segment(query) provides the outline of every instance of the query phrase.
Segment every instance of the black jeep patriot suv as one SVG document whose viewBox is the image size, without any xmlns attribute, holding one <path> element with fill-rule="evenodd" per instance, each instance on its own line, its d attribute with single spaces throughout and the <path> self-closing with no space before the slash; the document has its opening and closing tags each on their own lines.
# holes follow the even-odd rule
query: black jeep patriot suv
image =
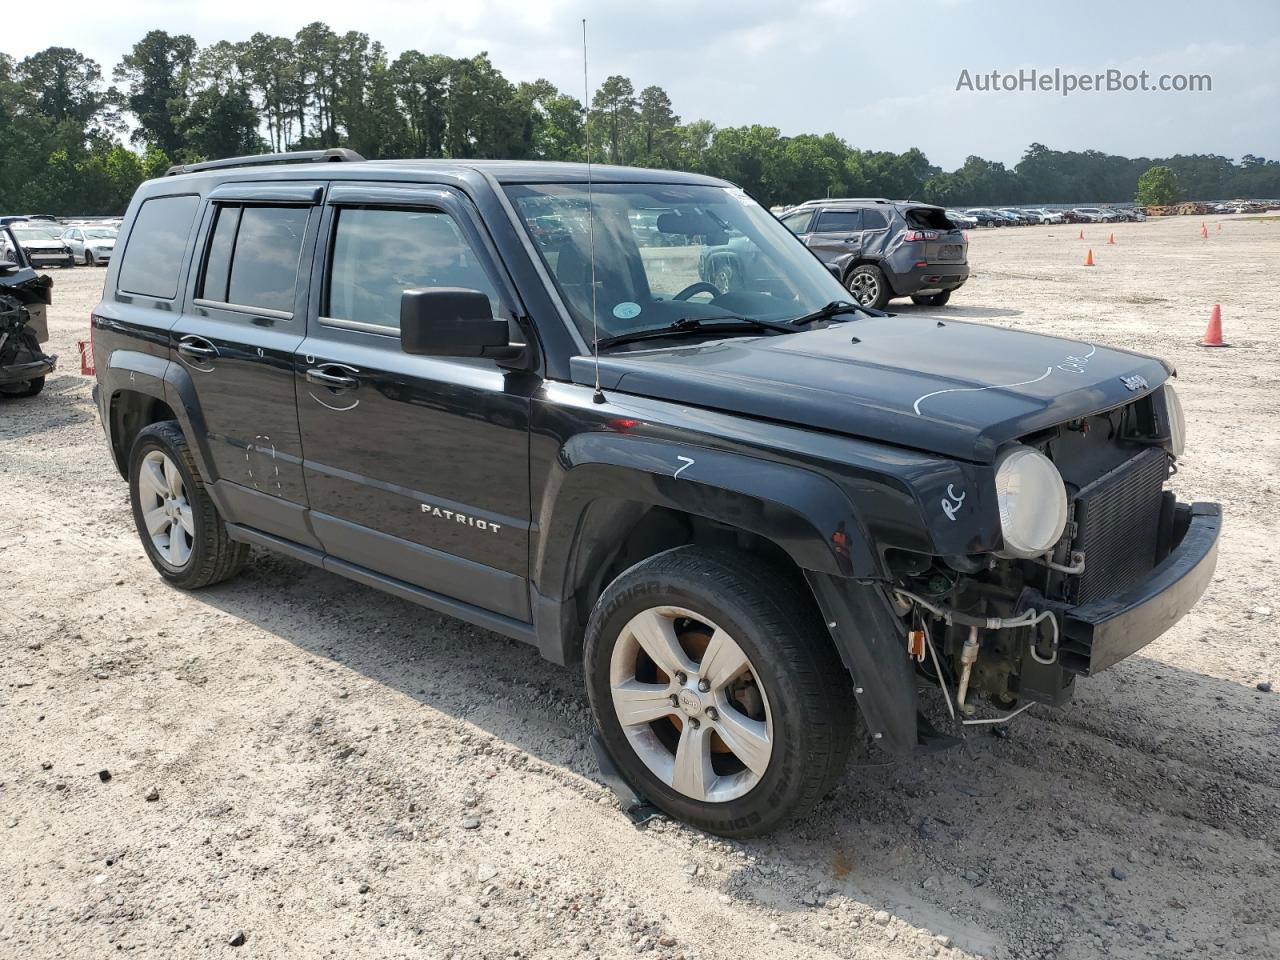
<svg viewBox="0 0 1280 960">
<path fill-rule="evenodd" d="M 1152 641 L 1192 607 L 1213 574 L 1221 518 L 1216 504 L 1182 504 L 1163 488 L 1183 447 L 1183 415 L 1162 361 L 1093 344 L 916 316 L 890 317 L 852 305 L 839 281 L 783 225 L 732 183 L 677 172 L 538 163 L 491 161 L 366 161 L 342 151 L 202 163 L 142 185 L 132 202 L 92 320 L 100 412 L 112 458 L 127 481 L 141 541 L 162 578 L 197 589 L 234 575 L 255 545 L 295 558 L 531 644 L 556 663 L 580 663 L 601 738 L 629 784 L 664 810 L 708 830 L 738 837 L 765 831 L 815 803 L 836 783 L 856 735 L 898 755 L 955 742 L 967 723 L 1001 721 L 1029 704 L 1066 701 L 1076 678 L 1103 669 Z M 728 293 L 699 276 L 707 237 L 733 236 L 747 266 Z"/>
</svg>

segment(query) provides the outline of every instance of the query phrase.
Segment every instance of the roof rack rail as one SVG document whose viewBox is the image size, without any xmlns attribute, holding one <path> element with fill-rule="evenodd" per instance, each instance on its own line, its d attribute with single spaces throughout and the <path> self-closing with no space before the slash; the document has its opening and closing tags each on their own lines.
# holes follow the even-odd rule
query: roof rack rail
<svg viewBox="0 0 1280 960">
<path fill-rule="evenodd" d="M 188 164 L 178 164 L 170 166 L 165 172 L 165 176 L 172 176 L 212 169 L 240 167 L 286 163 L 315 162 L 360 162 L 366 160 L 363 156 L 349 148 L 329 148 L 331 149 L 284 152 L 225 158 Z"/>
</svg>

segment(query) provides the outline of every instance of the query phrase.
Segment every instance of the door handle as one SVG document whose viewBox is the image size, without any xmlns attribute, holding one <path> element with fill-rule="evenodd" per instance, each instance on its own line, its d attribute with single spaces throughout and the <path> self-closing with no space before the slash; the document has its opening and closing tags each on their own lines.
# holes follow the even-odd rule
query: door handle
<svg viewBox="0 0 1280 960">
<path fill-rule="evenodd" d="M 305 379 L 310 383 L 338 390 L 344 390 L 353 389 L 359 386 L 359 381 L 354 377 L 347 375 L 328 373 L 322 368 L 309 368 L 305 374 Z"/>
<path fill-rule="evenodd" d="M 178 353 L 183 357 L 203 361 L 209 361 L 218 356 L 218 350 L 210 343 L 200 338 L 191 337 L 182 339 L 177 346 Z"/>
</svg>

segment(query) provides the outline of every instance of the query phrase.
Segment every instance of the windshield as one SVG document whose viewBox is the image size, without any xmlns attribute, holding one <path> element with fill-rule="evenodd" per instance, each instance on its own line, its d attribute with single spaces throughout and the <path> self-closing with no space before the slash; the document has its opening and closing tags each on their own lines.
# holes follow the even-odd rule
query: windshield
<svg viewBox="0 0 1280 960">
<path fill-rule="evenodd" d="M 777 220 L 739 189 L 710 186 L 629 183 L 596 185 L 592 192 L 593 223 L 588 224 L 586 184 L 534 184 L 509 186 L 508 193 L 586 341 L 592 342 L 592 280 L 600 339 L 662 328 L 693 318 L 713 325 L 717 319 L 788 320 L 816 311 L 834 300 L 848 300 L 849 294 L 828 270 Z M 594 272 L 591 254 L 591 227 L 594 231 Z"/>
<path fill-rule="evenodd" d="M 84 230 L 84 234 L 86 238 L 99 239 L 115 239 L 117 235 L 116 230 L 105 228 L 93 228 Z"/>
<path fill-rule="evenodd" d="M 21 229 L 15 228 L 13 232 L 19 242 L 48 241 L 57 239 L 59 235 L 55 232 L 50 230 L 25 228 Z"/>
</svg>

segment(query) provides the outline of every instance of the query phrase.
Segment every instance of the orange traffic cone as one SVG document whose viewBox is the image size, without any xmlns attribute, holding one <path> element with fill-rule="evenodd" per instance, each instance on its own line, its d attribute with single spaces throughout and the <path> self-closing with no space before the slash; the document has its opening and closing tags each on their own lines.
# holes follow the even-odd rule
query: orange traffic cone
<svg viewBox="0 0 1280 960">
<path fill-rule="evenodd" d="M 1199 345 L 1206 347 L 1227 347 L 1231 345 L 1224 342 L 1222 336 L 1221 310 L 1220 305 L 1215 304 L 1211 313 L 1210 320 L 1203 338 Z"/>
<path fill-rule="evenodd" d="M 1079 233 L 1079 235 L 1078 239 L 1082 240 L 1085 238 L 1083 229 L 1081 229 Z"/>
<path fill-rule="evenodd" d="M 1084 264 L 1085 267 L 1091 267 L 1095 266 L 1092 251 L 1090 247 L 1087 253 L 1086 260 Z"/>
<path fill-rule="evenodd" d="M 1111 245 L 1114 245 L 1116 241 L 1115 240 L 1114 233 L 1111 233 L 1107 242 Z"/>
<path fill-rule="evenodd" d="M 1202 224 L 1202 228 L 1201 232 L 1202 238 L 1207 239 L 1208 237 L 1208 231 L 1206 225 Z"/>
</svg>

